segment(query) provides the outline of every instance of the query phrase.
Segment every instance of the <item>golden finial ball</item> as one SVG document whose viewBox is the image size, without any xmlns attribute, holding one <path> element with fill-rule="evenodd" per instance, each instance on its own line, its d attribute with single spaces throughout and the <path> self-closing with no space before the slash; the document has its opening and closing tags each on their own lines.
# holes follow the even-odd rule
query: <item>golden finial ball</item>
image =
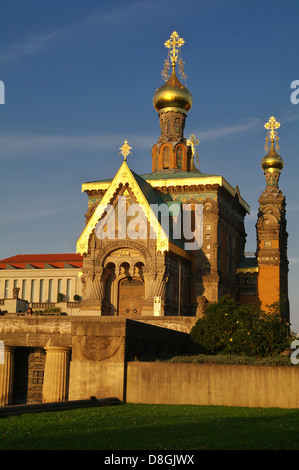
<svg viewBox="0 0 299 470">
<path fill-rule="evenodd" d="M 153 97 L 153 104 L 157 112 L 164 111 L 168 109 L 175 109 L 183 111 L 185 114 L 191 109 L 193 101 L 191 93 L 186 87 L 184 87 L 177 77 L 173 67 L 173 71 L 167 82 L 158 89 L 155 93 Z"/>
</svg>

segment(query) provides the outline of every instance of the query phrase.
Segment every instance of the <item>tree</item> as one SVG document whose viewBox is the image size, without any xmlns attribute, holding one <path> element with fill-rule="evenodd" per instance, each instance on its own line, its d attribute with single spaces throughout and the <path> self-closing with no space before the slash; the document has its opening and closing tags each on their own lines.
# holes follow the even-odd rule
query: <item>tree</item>
<svg viewBox="0 0 299 470">
<path fill-rule="evenodd" d="M 58 304 L 59 302 L 63 302 L 64 300 L 64 294 L 60 293 L 58 293 L 57 296 L 57 300 Z"/>
<path fill-rule="evenodd" d="M 288 325 L 281 319 L 280 310 L 277 306 L 269 308 L 267 313 L 261 311 L 259 307 L 252 305 L 241 305 L 233 299 L 228 296 L 224 296 L 217 302 L 209 304 L 203 317 L 198 320 L 192 329 L 190 335 L 192 340 L 198 345 L 201 352 L 208 354 L 232 354 L 256 356 L 264 356 L 278 354 L 286 349 L 290 344 L 290 338 L 288 332 Z"/>
</svg>

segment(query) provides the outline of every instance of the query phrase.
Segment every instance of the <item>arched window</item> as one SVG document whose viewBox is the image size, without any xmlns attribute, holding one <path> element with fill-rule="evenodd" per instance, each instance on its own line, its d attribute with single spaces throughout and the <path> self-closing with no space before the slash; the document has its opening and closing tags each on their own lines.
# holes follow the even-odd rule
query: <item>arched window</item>
<svg viewBox="0 0 299 470">
<path fill-rule="evenodd" d="M 168 136 L 171 132 L 171 123 L 169 118 L 166 123 L 166 132 Z"/>
<path fill-rule="evenodd" d="M 181 147 L 178 147 L 176 153 L 176 165 L 178 169 L 182 169 L 183 155 L 183 151 Z"/>
<path fill-rule="evenodd" d="M 163 168 L 165 169 L 169 168 L 170 160 L 170 151 L 169 147 L 166 147 L 164 150 L 164 151 Z"/>
<path fill-rule="evenodd" d="M 177 133 L 181 133 L 181 123 L 179 118 L 178 117 L 175 119 L 174 128 L 175 132 Z"/>
</svg>

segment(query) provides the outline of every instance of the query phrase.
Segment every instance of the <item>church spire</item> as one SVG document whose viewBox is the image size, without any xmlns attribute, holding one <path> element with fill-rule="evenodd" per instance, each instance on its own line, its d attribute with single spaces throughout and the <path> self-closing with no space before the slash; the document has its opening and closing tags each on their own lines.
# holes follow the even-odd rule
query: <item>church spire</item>
<svg viewBox="0 0 299 470">
<path fill-rule="evenodd" d="M 191 161 L 192 155 L 191 148 L 187 143 L 184 134 L 185 121 L 188 112 L 192 106 L 192 96 L 190 92 L 179 80 L 176 73 L 176 66 L 179 65 L 179 72 L 182 78 L 186 78 L 184 70 L 184 64 L 181 58 L 181 47 L 185 42 L 175 30 L 164 44 L 168 50 L 168 57 L 165 63 L 162 75 L 165 79 L 166 83 L 156 90 L 153 99 L 153 105 L 158 113 L 160 124 L 161 134 L 157 142 L 152 149 L 152 166 L 153 172 L 158 171 L 178 170 L 187 171 L 191 171 Z M 172 70 L 169 77 L 169 72 L 170 66 Z"/>
<path fill-rule="evenodd" d="M 259 301 L 263 310 L 267 311 L 267 306 L 279 300 L 282 302 L 283 312 L 283 316 L 286 321 L 289 321 L 288 291 L 288 272 L 287 243 L 288 235 L 286 229 L 286 204 L 285 197 L 278 186 L 279 178 L 284 165 L 283 158 L 276 152 L 279 148 L 277 131 L 280 127 L 280 123 L 272 115 L 264 126 L 267 131 L 266 143 L 265 148 L 267 153 L 262 160 L 261 164 L 266 180 L 267 185 L 259 199 L 258 219 L 256 224 L 257 246 L 258 280 L 257 284 Z"/>
<path fill-rule="evenodd" d="M 279 129 L 281 125 L 274 116 L 271 116 L 268 121 L 264 126 L 267 131 L 265 149 L 267 153 L 262 160 L 261 164 L 266 180 L 267 186 L 278 187 L 279 178 L 282 170 L 284 166 L 284 162 L 281 156 L 277 152 L 279 149 L 278 139 L 279 140 L 277 129 Z M 270 150 L 269 147 L 269 139 L 270 141 Z"/>
</svg>

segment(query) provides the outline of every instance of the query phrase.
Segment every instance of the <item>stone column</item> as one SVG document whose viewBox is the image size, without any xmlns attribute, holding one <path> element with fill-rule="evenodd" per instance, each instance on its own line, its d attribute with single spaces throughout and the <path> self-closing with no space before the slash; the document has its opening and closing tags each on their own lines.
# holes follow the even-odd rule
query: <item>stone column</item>
<svg viewBox="0 0 299 470">
<path fill-rule="evenodd" d="M 45 348 L 46 352 L 46 359 L 44 375 L 43 394 L 43 402 L 56 402 L 67 401 L 68 397 L 69 376 L 70 356 L 70 347 L 65 347 L 51 346 Z"/>
<path fill-rule="evenodd" d="M 14 347 L 4 346 L 4 364 L 0 364 L 0 406 L 12 405 L 13 393 L 14 371 Z"/>
</svg>

